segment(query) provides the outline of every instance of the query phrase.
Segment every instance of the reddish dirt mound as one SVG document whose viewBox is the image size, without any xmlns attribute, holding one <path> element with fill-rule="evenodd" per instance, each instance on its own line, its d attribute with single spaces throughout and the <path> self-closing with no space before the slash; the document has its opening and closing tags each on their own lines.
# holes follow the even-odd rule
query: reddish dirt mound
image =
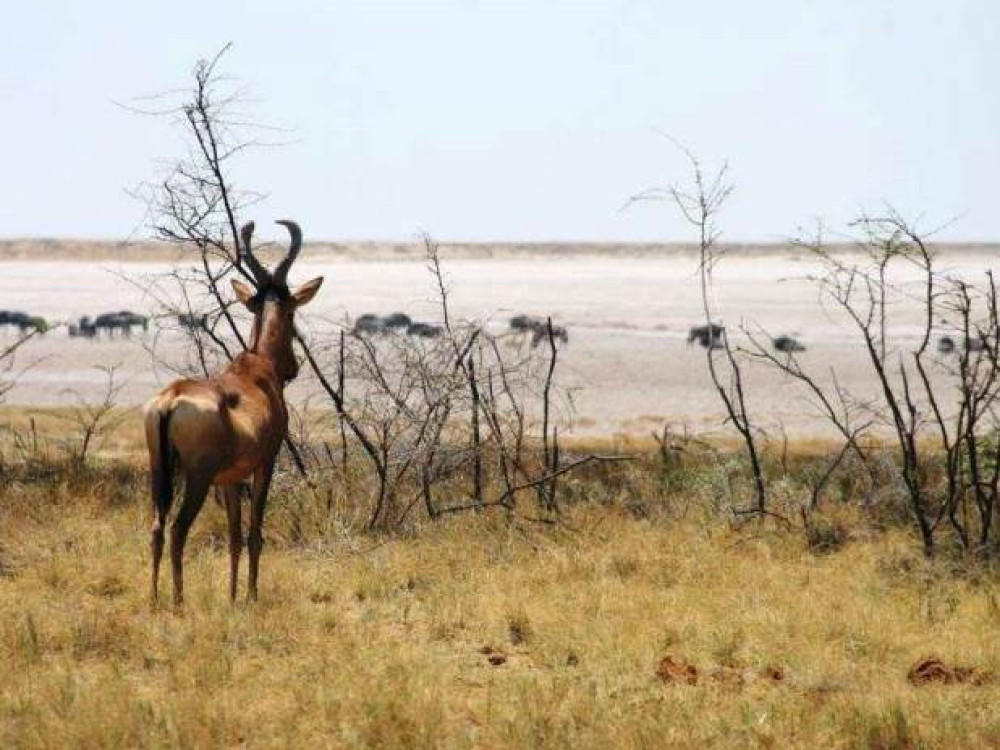
<svg viewBox="0 0 1000 750">
<path fill-rule="evenodd" d="M 763 676 L 775 682 L 782 682 L 785 678 L 785 673 L 782 667 L 772 665 L 765 668 L 762 673 Z"/>
<path fill-rule="evenodd" d="M 477 651 L 487 657 L 488 663 L 494 666 L 500 666 L 507 662 L 507 656 L 501 651 L 496 649 L 490 645 L 485 645 L 480 648 Z"/>
<path fill-rule="evenodd" d="M 993 680 L 993 674 L 979 667 L 969 666 L 949 666 L 937 657 L 930 656 L 918 660 L 908 672 L 907 677 L 910 683 L 916 686 L 922 686 L 932 684 L 962 684 L 983 685 Z"/>
<path fill-rule="evenodd" d="M 662 658 L 656 670 L 657 676 L 664 682 L 668 684 L 681 683 L 685 683 L 691 685 L 697 684 L 698 678 L 698 670 L 694 665 L 682 660 L 675 660 L 672 656 L 668 655 Z"/>
</svg>

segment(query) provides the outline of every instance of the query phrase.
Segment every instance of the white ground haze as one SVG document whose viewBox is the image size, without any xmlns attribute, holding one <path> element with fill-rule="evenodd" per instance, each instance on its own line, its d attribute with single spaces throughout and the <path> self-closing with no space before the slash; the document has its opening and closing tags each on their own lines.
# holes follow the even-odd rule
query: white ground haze
<svg viewBox="0 0 1000 750">
<path fill-rule="evenodd" d="M 446 265 L 454 314 L 460 318 L 486 318 L 495 332 L 503 331 L 513 313 L 548 315 L 569 329 L 570 339 L 560 358 L 559 379 L 572 390 L 575 434 L 646 433 L 664 422 L 702 432 L 723 430 L 721 406 L 707 379 L 704 350 L 686 344 L 687 328 L 702 322 L 695 261 L 690 254 L 676 253 L 652 258 L 581 256 L 449 260 Z M 863 350 L 843 316 L 822 300 L 806 277 L 817 270 L 816 262 L 797 254 L 773 253 L 732 255 L 717 267 L 716 295 L 731 332 L 742 322 L 778 334 L 795 334 L 809 349 L 800 357 L 805 367 L 825 380 L 834 368 L 842 386 L 863 397 L 877 393 Z M 36 361 L 7 399 L 7 403 L 46 406 L 99 397 L 105 379 L 96 367 L 118 363 L 125 383 L 120 402 L 139 404 L 175 376 L 168 369 L 153 369 L 147 347 L 155 343 L 160 357 L 182 364 L 190 354 L 178 333 L 154 325 L 145 338 L 88 341 L 70 338 L 62 327 L 33 343 L 18 364 Z M 122 308 L 151 313 L 154 303 L 142 290 L 143 280 L 172 268 L 168 263 L 35 260 L 0 263 L 0 308 L 24 310 L 60 322 Z M 322 274 L 327 281 L 314 302 L 301 313 L 301 324 L 317 337 L 332 336 L 350 319 L 366 312 L 387 313 L 399 310 L 430 322 L 439 318 L 430 276 L 423 262 L 322 261 L 303 257 L 293 270 L 293 282 Z M 768 369 L 752 367 L 749 381 L 751 410 L 765 426 L 806 436 L 826 432 L 804 390 L 786 377 Z M 996 264 L 997 250 L 978 248 L 945 254 L 942 265 L 973 280 Z M 894 309 L 889 331 L 896 342 L 914 341 L 920 329 L 920 309 L 914 302 Z M 300 401 L 318 387 L 305 376 L 292 387 L 291 399 Z"/>
</svg>

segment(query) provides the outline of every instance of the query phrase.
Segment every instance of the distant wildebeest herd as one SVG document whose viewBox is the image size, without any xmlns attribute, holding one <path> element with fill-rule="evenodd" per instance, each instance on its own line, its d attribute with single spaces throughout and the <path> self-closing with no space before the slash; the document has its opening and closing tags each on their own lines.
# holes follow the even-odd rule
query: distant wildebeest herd
<svg viewBox="0 0 1000 750">
<path fill-rule="evenodd" d="M 706 325 L 696 326 L 689 329 L 687 340 L 688 345 L 696 341 L 704 348 L 718 349 L 723 347 L 723 339 L 725 332 L 724 326 L 717 324 L 711 323 Z M 794 337 L 789 335 L 781 335 L 771 339 L 771 344 L 776 351 L 789 354 L 805 351 L 806 347 Z"/>
<path fill-rule="evenodd" d="M 395 312 L 384 316 L 372 313 L 363 314 L 355 320 L 352 331 L 355 335 L 362 336 L 386 335 L 396 333 L 418 338 L 432 339 L 441 336 L 445 329 L 440 325 L 416 321 L 405 313 Z M 523 314 L 519 314 L 509 319 L 509 331 L 516 335 L 531 335 L 531 346 L 536 346 L 548 337 L 548 320 Z M 553 324 L 552 329 L 553 338 L 563 343 L 568 343 L 568 333 L 565 327 Z"/>
<path fill-rule="evenodd" d="M 9 326 L 17 328 L 20 333 L 25 333 L 30 330 L 35 330 L 42 333 L 48 330 L 49 326 L 48 322 L 44 318 L 37 316 L 32 316 L 27 313 L 20 311 L 14 311 L 0 310 L 0 328 L 5 328 Z"/>
<path fill-rule="evenodd" d="M 961 339 L 966 352 L 981 352 L 989 350 L 988 342 L 981 336 L 973 338 L 965 338 Z M 958 341 L 954 338 L 950 336 L 941 336 L 937 342 L 937 349 L 939 353 L 947 355 L 958 352 Z"/>
<path fill-rule="evenodd" d="M 414 337 L 429 339 L 438 337 L 445 331 L 442 326 L 413 320 L 409 315 L 401 312 L 397 312 L 382 316 L 371 313 L 364 314 L 356 319 L 352 330 L 355 335 L 362 336 L 384 335 L 394 333 L 402 334 Z"/>
<path fill-rule="evenodd" d="M 434 339 L 445 333 L 442 325 L 415 320 L 405 313 L 395 312 L 387 315 L 368 313 L 361 315 L 354 321 L 352 332 L 359 336 L 401 334 L 420 339 Z M 67 326 L 69 336 L 94 339 L 103 333 L 112 338 L 119 336 L 130 338 L 135 328 L 148 332 L 150 317 L 127 310 L 99 314 L 94 317 L 84 316 Z M 531 346 L 535 347 L 548 338 L 548 319 L 519 313 L 509 319 L 508 329 L 511 334 L 530 337 Z M 16 328 L 21 335 L 29 331 L 48 332 L 52 326 L 45 318 L 20 311 L 0 310 L 0 331 L 8 327 Z M 718 323 L 690 327 L 686 340 L 689 345 L 696 342 L 703 348 L 721 349 L 726 328 Z M 958 352 L 960 341 L 967 352 L 981 352 L 988 348 L 983 338 L 958 338 L 943 334 L 937 340 L 938 354 L 949 355 Z M 806 347 L 796 337 L 786 334 L 771 338 L 771 344 L 776 351 L 789 354 L 807 351 Z M 196 329 L 206 326 L 208 316 L 182 313 L 175 316 L 177 324 L 183 328 Z M 568 344 L 569 336 L 565 326 L 552 324 L 553 339 Z"/>
<path fill-rule="evenodd" d="M 110 337 L 120 334 L 127 337 L 131 336 L 133 328 L 141 328 L 144 332 L 148 330 L 149 317 L 126 310 L 97 315 L 93 318 L 84 315 L 75 323 L 71 323 L 67 326 L 69 337 L 96 338 L 102 331 Z M 0 310 L 0 329 L 7 327 L 16 327 L 21 334 L 31 330 L 44 334 L 52 327 L 46 319 L 40 316 L 34 316 L 21 311 Z"/>
<path fill-rule="evenodd" d="M 687 339 L 689 345 L 696 341 L 704 348 L 718 349 L 724 347 L 723 340 L 725 329 L 722 325 L 712 323 L 689 328 Z M 789 354 L 806 351 L 806 347 L 795 337 L 788 335 L 781 335 L 771 339 L 771 344 L 776 351 Z M 943 335 L 937 339 L 937 350 L 940 354 L 947 355 L 958 352 L 958 344 L 953 336 Z M 981 352 L 987 350 L 987 343 L 981 337 L 963 339 L 965 352 Z"/>
<path fill-rule="evenodd" d="M 143 332 L 148 331 L 149 319 L 145 316 L 126 310 L 99 314 L 92 319 L 88 316 L 81 317 L 77 323 L 69 323 L 68 328 L 69 337 L 94 338 L 103 332 L 109 337 L 120 335 L 126 337 L 131 337 L 133 328 L 141 328 Z"/>
</svg>

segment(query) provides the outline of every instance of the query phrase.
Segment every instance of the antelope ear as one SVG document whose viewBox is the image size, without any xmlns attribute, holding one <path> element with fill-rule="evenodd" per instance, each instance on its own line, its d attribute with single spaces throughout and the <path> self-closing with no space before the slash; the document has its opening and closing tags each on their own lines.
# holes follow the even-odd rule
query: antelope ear
<svg viewBox="0 0 1000 750">
<path fill-rule="evenodd" d="M 231 283 L 235 294 L 239 301 L 249 308 L 251 307 L 251 302 L 256 293 L 246 284 L 236 279 L 231 279 Z"/>
<path fill-rule="evenodd" d="M 318 277 L 305 283 L 291 291 L 290 294 L 295 303 L 296 307 L 300 307 L 311 301 L 323 283 L 323 277 Z"/>
</svg>

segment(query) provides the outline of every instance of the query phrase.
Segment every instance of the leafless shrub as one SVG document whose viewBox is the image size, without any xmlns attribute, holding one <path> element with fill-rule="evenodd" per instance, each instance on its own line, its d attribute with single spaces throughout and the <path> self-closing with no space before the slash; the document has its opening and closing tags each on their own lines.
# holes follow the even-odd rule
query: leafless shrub
<svg viewBox="0 0 1000 750">
<path fill-rule="evenodd" d="M 882 216 L 863 215 L 852 224 L 858 232 L 857 248 L 863 251 L 861 262 L 846 261 L 824 245 L 821 233 L 798 241 L 821 261 L 823 271 L 813 278 L 824 296 L 843 312 L 858 337 L 879 387 L 879 398 L 862 400 L 844 392 L 835 382 L 835 398 L 829 398 L 814 378 L 806 374 L 793 356 L 783 361 L 765 354 L 759 340 L 752 339 L 756 354 L 807 385 L 846 442 L 830 472 L 849 450 L 865 459 L 856 437 L 871 426 L 888 427 L 896 442 L 900 477 L 924 552 L 932 555 L 939 526 L 947 520 L 964 549 L 985 549 L 991 542 L 1000 476 L 997 400 L 1000 395 L 1000 321 L 997 314 L 997 287 L 991 270 L 978 285 L 939 270 L 929 239 L 890 206 Z M 920 331 L 913 341 L 890 336 L 890 321 L 898 300 L 917 300 L 922 313 Z M 931 346 L 935 333 L 957 336 L 961 343 L 953 361 L 936 354 Z M 918 281 L 912 284 L 896 281 L 892 272 L 901 265 L 918 270 Z"/>
<path fill-rule="evenodd" d="M 36 336 L 42 333 L 42 329 L 32 328 L 25 332 L 18 334 L 14 341 L 6 344 L 0 350 L 0 403 L 2 403 L 6 396 L 16 385 L 18 380 L 24 372 L 36 363 L 31 362 L 18 370 L 17 366 L 18 352 Z"/>
<path fill-rule="evenodd" d="M 775 352 L 770 344 L 772 337 L 759 326 L 753 327 L 745 323 L 741 328 L 747 342 L 744 349 L 749 356 L 774 368 L 801 384 L 806 388 L 821 416 L 834 428 L 844 442 L 833 455 L 824 470 L 811 482 L 808 505 L 802 513 L 815 511 L 819 506 L 821 497 L 835 473 L 843 464 L 850 452 L 860 460 L 860 465 L 872 471 L 866 450 L 862 446 L 862 440 L 874 423 L 868 404 L 859 402 L 841 386 L 834 370 L 830 372 L 831 386 L 825 387 L 816 375 L 805 369 L 796 351 Z M 782 470 L 787 475 L 787 435 L 784 435 Z"/>
<path fill-rule="evenodd" d="M 111 430 L 125 418 L 126 413 L 116 409 L 117 398 L 125 383 L 116 378 L 118 365 L 97 367 L 104 377 L 105 383 L 102 397 L 97 401 L 88 401 L 77 391 L 65 391 L 76 400 L 76 407 L 57 416 L 74 427 L 74 433 L 65 440 L 64 444 L 72 462 L 78 467 L 84 466 L 90 453 L 98 447 L 107 434 Z"/>
<path fill-rule="evenodd" d="M 583 464 L 607 458 L 587 454 L 565 463 L 561 458 L 556 421 L 558 340 L 550 324 L 546 349 L 530 347 L 523 339 L 501 342 L 484 321 L 457 321 L 450 310 L 448 286 L 435 242 L 424 237 L 426 257 L 442 321 L 442 335 L 425 339 L 392 332 L 377 336 L 341 331 L 333 336 L 317 336 L 315 345 L 305 348 L 321 376 L 319 380 L 337 408 L 342 466 L 347 464 L 348 444 L 352 455 L 362 457 L 370 469 L 371 505 L 369 529 L 397 528 L 419 507 L 430 519 L 459 512 L 498 508 L 516 516 L 520 495 L 534 491 L 539 509 L 546 518 L 558 513 L 558 478 Z M 331 462 L 338 453 L 330 448 L 326 453 Z M 336 378 L 325 376 L 334 369 Z"/>
<path fill-rule="evenodd" d="M 680 212 L 686 222 L 694 228 L 697 234 L 699 264 L 698 269 L 702 308 L 705 321 L 704 347 L 710 380 L 724 406 L 728 421 L 738 432 L 746 450 L 753 481 L 755 502 L 752 512 L 763 515 L 767 513 L 767 492 L 757 439 L 757 429 L 750 418 L 741 360 L 741 352 L 733 346 L 714 301 L 713 270 L 724 254 L 719 242 L 721 231 L 717 222 L 718 215 L 733 192 L 733 186 L 729 181 L 728 168 L 725 164 L 713 174 L 708 174 L 697 157 L 688 149 L 674 141 L 687 158 L 691 172 L 690 185 L 675 184 L 665 188 L 653 188 L 634 196 L 630 202 L 650 200 L 671 202 Z"/>
</svg>

